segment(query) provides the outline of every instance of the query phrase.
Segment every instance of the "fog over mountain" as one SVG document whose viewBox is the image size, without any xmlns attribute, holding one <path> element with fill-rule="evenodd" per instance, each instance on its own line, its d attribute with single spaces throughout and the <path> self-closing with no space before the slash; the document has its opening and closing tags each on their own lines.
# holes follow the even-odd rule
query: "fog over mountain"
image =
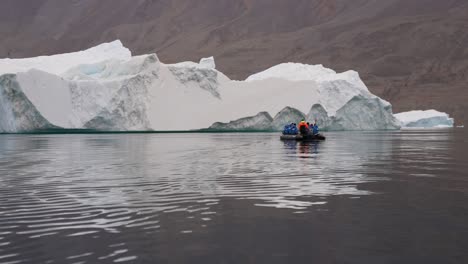
<svg viewBox="0 0 468 264">
<path fill-rule="evenodd" d="M 0 5 L 0 57 L 20 58 L 76 51 L 88 48 L 100 43 L 120 39 L 135 55 L 156 52 L 161 60 L 168 63 L 189 60 L 197 61 L 202 57 L 215 56 L 218 69 L 234 79 L 243 79 L 251 74 L 283 62 L 299 62 L 311 64 L 320 64 L 338 71 L 352 69 L 358 71 L 370 90 L 393 104 L 394 113 L 416 109 L 435 109 L 450 113 L 458 124 L 468 123 L 468 55 L 468 3 L 464 0 L 383 0 L 207 0 L 199 1 L 183 0 L 3 0 Z"/>
</svg>

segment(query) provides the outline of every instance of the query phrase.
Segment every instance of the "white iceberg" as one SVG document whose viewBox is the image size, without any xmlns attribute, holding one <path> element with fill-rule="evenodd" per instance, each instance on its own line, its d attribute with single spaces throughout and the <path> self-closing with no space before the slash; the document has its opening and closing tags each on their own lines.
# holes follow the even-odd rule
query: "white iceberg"
<svg viewBox="0 0 468 264">
<path fill-rule="evenodd" d="M 400 113 L 394 115 L 401 123 L 402 127 L 411 128 L 439 128 L 454 127 L 454 119 L 449 117 L 448 113 L 441 112 L 434 110 L 428 110 L 424 111 L 420 110 L 415 110 L 417 111 L 412 111 Z"/>
<path fill-rule="evenodd" d="M 8 73 L 26 72 L 31 69 L 35 69 L 54 74 L 59 75 L 73 67 L 82 64 L 92 64 L 112 59 L 117 60 L 128 60 L 131 58 L 131 54 L 130 50 L 124 47 L 120 40 L 117 40 L 110 43 L 105 43 L 89 49 L 88 50 L 71 53 L 48 56 L 42 56 L 33 58 L 19 59 L 0 59 L 0 75 Z"/>
<path fill-rule="evenodd" d="M 241 120 L 230 124 L 239 129 L 280 128 L 282 120 L 290 120 L 309 113 L 309 118 L 316 118 L 311 110 L 312 105 L 320 105 L 321 116 L 326 116 L 328 122 L 325 128 L 350 130 L 359 129 L 399 129 L 399 124 L 393 116 L 390 104 L 370 93 L 356 72 L 337 73 L 320 65 L 282 64 L 251 77 L 246 81 L 233 81 L 215 69 L 214 58 L 201 59 L 200 63 L 188 62 L 173 64 L 164 64 L 153 54 L 132 57 L 129 51 L 118 40 L 82 52 L 17 60 L 4 59 L 0 61 L 0 132 L 18 132 L 52 128 L 80 129 L 84 128 L 110 131 L 167 130 L 191 130 L 207 128 L 218 122 L 226 123 Z M 295 110 L 278 113 L 287 107 Z M 275 76 L 276 72 L 282 72 L 287 74 Z M 253 119 L 244 118 L 258 116 Z"/>
</svg>

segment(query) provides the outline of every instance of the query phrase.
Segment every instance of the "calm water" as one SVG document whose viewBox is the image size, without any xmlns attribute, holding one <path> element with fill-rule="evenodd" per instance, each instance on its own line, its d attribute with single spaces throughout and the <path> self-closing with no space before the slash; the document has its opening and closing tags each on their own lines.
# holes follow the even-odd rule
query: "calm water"
<svg viewBox="0 0 468 264">
<path fill-rule="evenodd" d="M 277 134 L 120 134 L 98 135 L 0 135 L 0 263 L 302 263 L 468 263 L 468 140 L 462 129 L 452 130 L 358 133 L 327 133 L 328 141 L 315 143 L 280 142 Z"/>
</svg>

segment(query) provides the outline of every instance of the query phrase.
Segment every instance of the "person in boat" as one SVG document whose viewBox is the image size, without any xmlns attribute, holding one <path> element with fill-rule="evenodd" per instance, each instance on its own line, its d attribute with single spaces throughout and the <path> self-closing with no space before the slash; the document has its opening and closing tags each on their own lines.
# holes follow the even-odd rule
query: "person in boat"
<svg viewBox="0 0 468 264">
<path fill-rule="evenodd" d="M 283 131 L 283 135 L 291 135 L 293 132 L 293 124 L 292 123 L 285 126 Z"/>
<path fill-rule="evenodd" d="M 297 134 L 297 130 L 294 124 L 295 123 L 290 123 L 292 124 L 289 124 L 285 126 L 284 127 L 283 131 L 283 135 L 293 135 Z"/>
<path fill-rule="evenodd" d="M 302 119 L 298 126 L 300 134 L 303 135 L 307 135 L 309 132 L 309 128 L 307 124 L 304 119 Z"/>
<path fill-rule="evenodd" d="M 316 119 L 314 123 L 312 126 L 312 131 L 313 135 L 318 135 L 319 133 L 319 128 L 316 122 Z"/>
<path fill-rule="evenodd" d="M 293 123 L 291 125 L 291 133 L 292 135 L 296 135 L 298 134 L 298 130 L 296 125 L 297 124 Z"/>
</svg>

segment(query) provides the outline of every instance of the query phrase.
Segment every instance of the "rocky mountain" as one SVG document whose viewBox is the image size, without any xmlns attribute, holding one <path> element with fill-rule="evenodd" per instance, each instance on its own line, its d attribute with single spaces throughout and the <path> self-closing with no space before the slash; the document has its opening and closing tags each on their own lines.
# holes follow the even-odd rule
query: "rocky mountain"
<svg viewBox="0 0 468 264">
<path fill-rule="evenodd" d="M 218 69 L 235 79 L 242 79 L 251 74 L 282 62 L 301 62 L 311 64 L 323 64 L 338 71 L 357 70 L 372 92 L 392 102 L 395 112 L 431 108 L 450 113 L 458 124 L 468 123 L 468 12 L 468 3 L 464 0 L 388 0 L 384 1 L 366 0 L 207 0 L 199 1 L 183 0 L 3 0 L 0 9 L 0 57 L 28 57 L 81 50 L 103 42 L 119 39 L 136 54 L 156 52 L 161 60 L 169 63 L 187 60 L 197 61 L 202 57 L 215 56 Z"/>
</svg>

